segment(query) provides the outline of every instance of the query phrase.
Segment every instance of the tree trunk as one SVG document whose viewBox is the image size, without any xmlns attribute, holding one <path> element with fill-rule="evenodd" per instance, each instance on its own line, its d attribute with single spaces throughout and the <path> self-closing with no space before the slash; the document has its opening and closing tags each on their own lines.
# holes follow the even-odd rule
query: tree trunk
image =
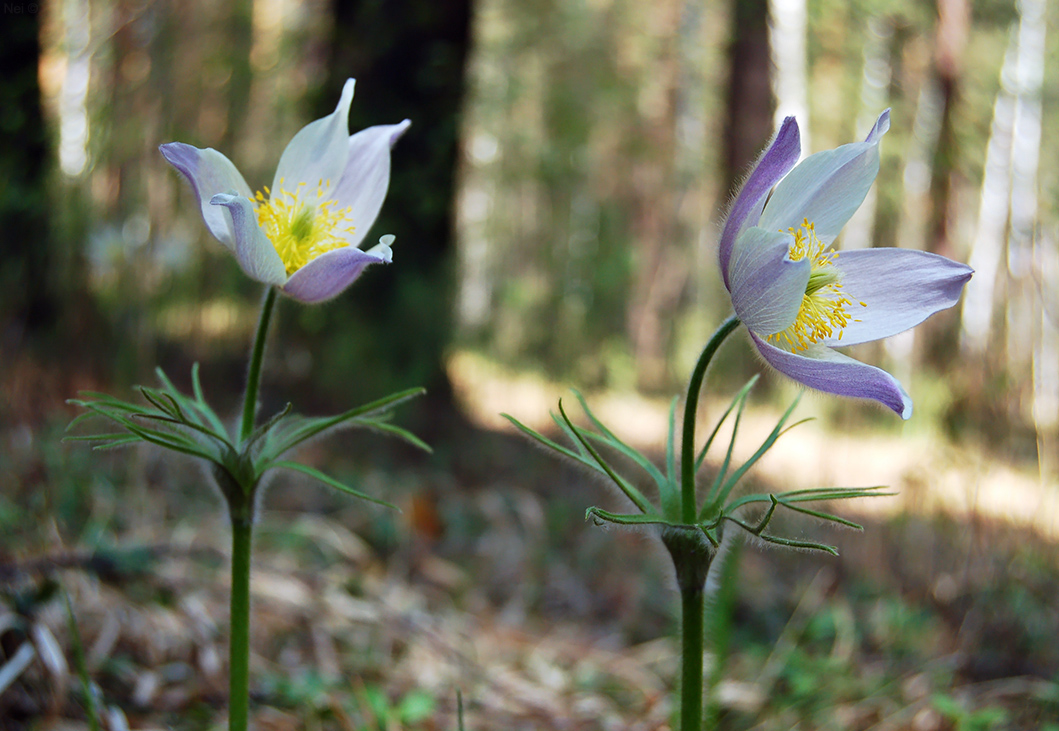
<svg viewBox="0 0 1059 731">
<path fill-rule="evenodd" d="M 728 50 L 729 74 L 727 93 L 727 115 L 724 134 L 724 177 L 729 195 L 733 194 L 749 167 L 773 132 L 773 102 L 771 85 L 768 19 L 768 0 L 731 0 L 731 37 Z"/>
<path fill-rule="evenodd" d="M 7 13 L 0 24 L 0 109 L 4 110 L 3 134 L 10 143 L 0 146 L 0 229 L 3 233 L 3 256 L 0 260 L 0 352 L 7 354 L 35 336 L 48 334 L 57 324 L 60 309 L 50 273 L 54 257 L 49 222 L 50 212 L 47 183 L 52 163 L 42 111 L 38 74 L 40 55 L 38 13 Z"/>
<path fill-rule="evenodd" d="M 954 210 L 952 191 L 959 157 L 959 151 L 954 126 L 956 107 L 959 102 L 963 52 L 966 45 L 970 14 L 970 10 L 967 0 L 938 0 L 938 15 L 935 50 L 935 76 L 940 95 L 940 122 L 934 156 L 930 186 L 930 210 L 926 246 L 929 251 L 953 258 L 959 258 L 952 241 Z M 924 357 L 931 364 L 944 369 L 958 343 L 958 316 L 956 312 L 946 312 L 934 317 L 919 331 L 920 341 L 925 344 Z"/>
<path fill-rule="evenodd" d="M 668 385 L 667 358 L 670 323 L 685 280 L 686 266 L 681 266 L 675 249 L 677 228 L 675 164 L 677 102 L 681 75 L 678 48 L 683 5 L 682 0 L 662 0 L 654 5 L 654 10 L 662 20 L 659 25 L 661 51 L 655 65 L 658 103 L 642 118 L 642 137 L 648 150 L 635 166 L 633 175 L 635 264 L 632 271 L 632 287 L 627 314 L 627 327 L 636 366 L 637 385 L 643 391 L 656 391 Z"/>
</svg>

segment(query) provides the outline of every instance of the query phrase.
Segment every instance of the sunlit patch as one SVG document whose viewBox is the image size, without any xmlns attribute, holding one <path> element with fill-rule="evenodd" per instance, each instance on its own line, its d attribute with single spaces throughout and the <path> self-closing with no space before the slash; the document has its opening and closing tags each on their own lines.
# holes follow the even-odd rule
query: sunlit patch
<svg viewBox="0 0 1059 731">
<path fill-rule="evenodd" d="M 320 181 L 314 192 L 301 182 L 293 192 L 283 188 L 280 180 L 281 190 L 275 195 L 266 187 L 251 200 L 256 204 L 257 221 L 279 255 L 289 276 L 309 262 L 325 253 L 348 245 L 348 238 L 356 230 L 350 219 L 351 207 L 336 208 L 334 199 L 324 200 L 325 193 L 330 187 L 330 182 Z"/>
<path fill-rule="evenodd" d="M 833 263 L 840 253 L 827 248 L 815 235 L 815 224 L 805 219 L 800 227 L 788 229 L 795 238 L 789 253 L 790 261 L 797 261 L 805 259 L 810 260 L 810 274 L 798 314 L 794 322 L 784 330 L 767 336 L 767 340 L 772 344 L 791 351 L 804 351 L 812 344 L 826 338 L 841 337 L 843 328 L 854 320 L 848 309 L 854 304 L 842 290 L 841 272 Z M 868 306 L 863 302 L 857 302 L 862 307 Z"/>
</svg>

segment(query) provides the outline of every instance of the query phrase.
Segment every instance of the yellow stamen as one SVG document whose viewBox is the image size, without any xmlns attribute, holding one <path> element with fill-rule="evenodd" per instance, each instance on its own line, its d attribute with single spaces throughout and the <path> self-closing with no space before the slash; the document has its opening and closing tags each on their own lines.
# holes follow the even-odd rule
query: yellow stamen
<svg viewBox="0 0 1059 731">
<path fill-rule="evenodd" d="M 800 227 L 788 229 L 795 239 L 790 249 L 789 258 L 793 261 L 806 259 L 810 261 L 810 274 L 799 312 L 794 322 L 784 330 L 767 336 L 767 340 L 774 345 L 792 351 L 806 350 L 811 344 L 836 336 L 841 339 L 842 331 L 853 319 L 847 308 L 853 303 L 842 290 L 841 271 L 833 264 L 840 252 L 826 250 L 826 246 L 815 235 L 815 224 L 805 219 Z M 863 302 L 858 302 L 862 307 L 867 305 Z"/>
<path fill-rule="evenodd" d="M 293 192 L 283 188 L 276 194 L 272 194 L 267 186 L 252 199 L 256 206 L 258 223 L 278 253 L 289 276 L 313 259 L 329 251 L 345 246 L 350 243 L 342 236 L 352 234 L 355 228 L 348 220 L 351 208 L 336 208 L 334 200 L 323 200 L 326 190 L 330 188 L 330 182 L 321 180 L 314 194 L 301 182 Z"/>
</svg>

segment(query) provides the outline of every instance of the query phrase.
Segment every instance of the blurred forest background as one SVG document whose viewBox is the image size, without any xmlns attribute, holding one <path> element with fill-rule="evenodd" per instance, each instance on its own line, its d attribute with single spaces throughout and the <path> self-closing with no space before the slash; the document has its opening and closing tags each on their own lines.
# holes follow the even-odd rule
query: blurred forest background
<svg viewBox="0 0 1059 731">
<path fill-rule="evenodd" d="M 1042 0 L 727 0 L 720 2 L 609 0 L 185 0 L 15 0 L 0 13 L 0 388 L 0 557 L 14 561 L 73 547 L 133 540 L 135 517 L 118 518 L 127 480 L 195 483 L 194 476 L 156 477 L 149 461 L 95 463 L 56 444 L 70 413 L 62 402 L 83 387 L 125 394 L 160 364 L 181 385 L 199 360 L 206 391 L 221 408 L 235 409 L 261 293 L 205 230 L 186 186 L 156 150 L 174 139 L 223 151 L 257 190 L 266 182 L 293 132 L 332 110 L 345 77 L 358 78 L 349 128 L 413 120 L 394 152 L 390 195 L 372 235 L 396 234 L 394 265 L 371 270 L 336 301 L 314 308 L 283 302 L 262 385 L 266 408 L 291 400 L 306 413 L 328 413 L 403 388 L 424 384 L 430 396 L 402 413 L 402 421 L 439 449 L 433 460 L 361 445 L 349 452 L 392 471 L 410 464 L 419 477 L 373 477 L 363 460 L 343 467 L 374 488 L 395 480 L 407 492 L 416 551 L 440 545 L 458 565 L 484 529 L 451 506 L 467 485 L 514 484 L 518 531 L 525 529 L 524 499 L 537 504 L 543 532 L 574 531 L 594 492 L 575 493 L 563 519 L 532 492 L 576 479 L 486 430 L 503 410 L 532 421 L 572 385 L 591 392 L 623 394 L 646 411 L 682 387 L 706 338 L 730 309 L 715 263 L 718 222 L 739 181 L 784 115 L 798 116 L 806 155 L 863 137 L 882 108 L 893 109 L 876 186 L 837 243 L 841 247 L 898 246 L 938 252 L 976 268 L 961 304 L 911 333 L 859 348 L 857 355 L 896 374 L 917 403 L 909 425 L 860 404 L 813 397 L 801 409 L 822 418 L 824 433 L 858 434 L 885 456 L 901 435 L 930 437 L 929 455 L 972 463 L 976 474 L 1012 474 L 1055 492 L 1059 430 L 1059 5 Z M 533 590 L 489 589 L 489 602 L 504 607 L 518 594 L 527 612 L 546 608 L 556 579 L 544 551 L 510 570 L 538 566 Z M 729 394 L 759 367 L 747 347 L 726 346 L 709 387 Z M 374 518 L 355 525 L 385 557 L 396 551 L 402 523 Z M 754 403 L 767 413 L 793 390 L 767 377 Z M 602 616 L 598 604 L 562 589 L 564 616 Z M 1044 594 L 1054 588 L 1049 543 L 1030 562 Z M 630 600 L 664 629 L 668 614 L 647 588 Z M 997 673 L 1054 677 L 1059 661 L 1053 657 Z M 1026 648 L 1058 624 L 1043 598 Z M 932 463 L 921 463 L 898 487 L 932 489 Z M 1013 571 L 999 539 L 981 554 L 999 574 Z M 619 623 L 627 641 L 649 639 L 626 615 Z M 907 617 L 891 627 L 894 633 L 931 633 Z M 607 550 L 594 542 L 578 560 L 588 567 Z M 835 473 L 868 484 L 886 478 L 855 470 Z M 278 491 L 278 505 L 306 507 L 305 500 Z M 774 642 L 780 631 L 765 621 L 763 636 Z M 804 596 L 832 591 L 816 580 Z M 841 607 L 828 636 L 843 632 Z M 893 534 L 923 537 L 904 523 Z M 634 439 L 657 444 L 663 431 Z M 497 568 L 495 587 L 513 579 Z"/>
</svg>

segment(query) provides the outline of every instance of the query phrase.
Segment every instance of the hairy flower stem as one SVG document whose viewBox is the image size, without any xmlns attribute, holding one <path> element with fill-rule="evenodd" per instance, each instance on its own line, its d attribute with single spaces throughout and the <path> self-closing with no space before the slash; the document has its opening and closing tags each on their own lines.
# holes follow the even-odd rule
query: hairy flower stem
<svg viewBox="0 0 1059 731">
<path fill-rule="evenodd" d="M 697 509 L 695 491 L 695 429 L 699 396 L 708 366 L 722 343 L 741 323 L 734 315 L 722 323 L 705 346 L 690 379 L 685 404 L 681 450 L 681 489 L 682 499 L 681 508 L 682 522 L 690 525 L 697 521 Z"/>
<path fill-rule="evenodd" d="M 703 655 L 704 633 L 704 587 L 681 589 L 682 627 L 682 655 L 681 700 L 681 731 L 702 731 L 703 697 Z"/>
<path fill-rule="evenodd" d="M 228 503 L 232 529 L 229 677 L 229 731 L 247 731 L 249 717 L 249 648 L 250 612 L 250 581 L 255 485 L 238 484 L 225 470 L 218 477 Z M 244 445 L 253 433 L 264 352 L 271 318 L 277 296 L 275 288 L 269 287 L 263 301 L 260 317 L 251 352 L 239 438 L 239 443 Z"/>
<path fill-rule="evenodd" d="M 681 701 L 680 731 L 702 731 L 703 707 L 703 666 L 705 582 L 715 551 L 700 531 L 690 528 L 669 528 L 663 531 L 662 539 L 673 560 L 681 596 L 682 624 L 682 668 L 680 689 Z"/>
<path fill-rule="evenodd" d="M 703 665 L 705 580 L 714 554 L 713 548 L 700 532 L 690 528 L 682 530 L 671 529 L 664 532 L 663 540 L 673 559 L 681 594 L 682 628 L 681 720 L 680 731 L 702 731 L 703 709 Z M 734 315 L 723 322 L 705 346 L 690 379 L 685 404 L 681 450 L 681 521 L 689 526 L 697 523 L 697 508 L 695 490 L 695 428 L 699 397 L 703 382 L 710 363 L 722 343 L 741 323 Z"/>
<path fill-rule="evenodd" d="M 252 518 L 249 510 L 241 516 L 232 511 L 232 559 L 230 609 L 229 698 L 229 731 L 244 731 L 248 728 L 249 706 L 249 637 L 250 615 L 250 576 L 252 537 Z"/>
<path fill-rule="evenodd" d="M 262 365 L 268 330 L 277 295 L 275 287 L 268 287 L 263 303 L 258 326 L 253 344 L 248 375 L 239 438 L 240 443 L 246 442 L 253 430 L 256 412 Z"/>
</svg>

